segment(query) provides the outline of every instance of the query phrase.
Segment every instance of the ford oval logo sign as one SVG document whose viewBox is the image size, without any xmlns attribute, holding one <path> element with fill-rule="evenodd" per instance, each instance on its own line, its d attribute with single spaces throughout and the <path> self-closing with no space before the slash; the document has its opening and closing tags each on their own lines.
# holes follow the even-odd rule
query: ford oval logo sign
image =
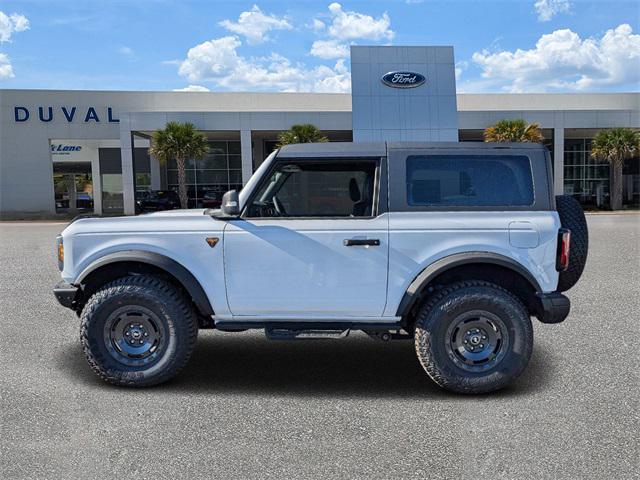
<svg viewBox="0 0 640 480">
<path fill-rule="evenodd" d="M 390 87 L 397 88 L 415 88 L 425 83 L 426 79 L 424 75 L 418 73 L 406 71 L 394 71 L 386 74 L 381 79 L 384 84 Z"/>
</svg>

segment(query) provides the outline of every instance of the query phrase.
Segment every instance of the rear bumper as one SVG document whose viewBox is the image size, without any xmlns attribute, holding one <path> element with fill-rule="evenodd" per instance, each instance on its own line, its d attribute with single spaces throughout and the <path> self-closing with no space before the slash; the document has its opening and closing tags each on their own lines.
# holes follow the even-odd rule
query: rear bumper
<svg viewBox="0 0 640 480">
<path fill-rule="evenodd" d="M 552 292 L 550 293 L 538 293 L 537 296 L 539 300 L 539 306 L 537 318 L 543 323 L 547 323 L 551 324 L 555 323 L 559 323 L 565 320 L 569 313 L 570 309 L 570 302 L 569 298 L 559 292 Z"/>
<path fill-rule="evenodd" d="M 53 291 L 54 294 L 59 303 L 63 306 L 74 310 L 76 309 L 79 287 L 69 284 L 63 281 L 62 281 L 54 286 Z"/>
</svg>

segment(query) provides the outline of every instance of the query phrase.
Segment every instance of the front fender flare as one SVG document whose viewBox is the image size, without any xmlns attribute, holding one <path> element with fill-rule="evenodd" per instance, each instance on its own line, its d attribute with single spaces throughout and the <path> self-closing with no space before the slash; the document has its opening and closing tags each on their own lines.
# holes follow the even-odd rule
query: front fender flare
<svg viewBox="0 0 640 480">
<path fill-rule="evenodd" d="M 125 262 L 134 262 L 152 265 L 165 271 L 177 279 L 191 296 L 196 306 L 201 313 L 205 315 L 213 315 L 214 311 L 208 298 L 200 283 L 187 268 L 176 261 L 164 255 L 153 252 L 134 250 L 127 250 L 108 254 L 96 260 L 83 269 L 81 273 L 76 277 L 74 284 L 79 285 L 93 272 L 100 268 L 110 264 Z"/>
<path fill-rule="evenodd" d="M 419 298 L 423 288 L 427 286 L 429 282 L 439 275 L 452 268 L 463 265 L 468 264 L 488 263 L 508 268 L 519 274 L 529 282 L 536 292 L 542 292 L 540 285 L 533 275 L 522 265 L 516 261 L 506 256 L 490 252 L 465 252 L 450 255 L 435 261 L 422 270 L 422 271 L 410 284 L 402 298 L 397 311 L 396 316 L 403 316 L 411 310 L 415 303 Z"/>
</svg>

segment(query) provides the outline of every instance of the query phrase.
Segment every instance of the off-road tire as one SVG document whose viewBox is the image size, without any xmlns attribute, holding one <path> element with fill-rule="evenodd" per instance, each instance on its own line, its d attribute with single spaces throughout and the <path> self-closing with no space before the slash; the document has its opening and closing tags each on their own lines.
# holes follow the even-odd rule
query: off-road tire
<svg viewBox="0 0 640 480">
<path fill-rule="evenodd" d="M 560 272 L 557 290 L 561 292 L 567 291 L 577 283 L 582 274 L 586 264 L 588 249 L 588 229 L 586 220 L 581 204 L 574 198 L 567 195 L 556 196 L 556 207 L 561 223 L 562 227 L 569 229 L 571 231 L 570 246 L 569 265 L 566 271 Z"/>
<path fill-rule="evenodd" d="M 82 311 L 80 337 L 83 350 L 89 364 L 95 373 L 106 382 L 120 386 L 143 387 L 159 384 L 173 378 L 187 363 L 195 347 L 198 330 L 197 318 L 189 299 L 175 286 L 155 276 L 137 275 L 119 279 L 105 285 L 92 295 Z M 121 309 L 127 307 L 144 309 L 156 320 L 164 333 L 165 347 L 157 352 L 158 357 L 150 360 L 149 364 L 132 366 L 114 358 L 113 347 L 109 345 L 105 331 L 106 322 Z"/>
<path fill-rule="evenodd" d="M 460 282 L 445 286 L 426 299 L 418 311 L 414 338 L 417 356 L 423 368 L 435 383 L 448 390 L 460 393 L 475 394 L 490 392 L 504 388 L 522 373 L 530 360 L 533 344 L 533 331 L 530 318 L 520 300 L 504 289 L 489 282 L 472 280 Z M 487 364 L 484 368 L 492 367 L 484 372 L 468 371 L 460 367 L 455 353 L 446 346 L 450 339 L 447 332 L 462 315 L 473 314 L 477 311 L 486 311 L 500 319 L 507 333 L 501 360 L 496 360 L 495 365 Z"/>
</svg>

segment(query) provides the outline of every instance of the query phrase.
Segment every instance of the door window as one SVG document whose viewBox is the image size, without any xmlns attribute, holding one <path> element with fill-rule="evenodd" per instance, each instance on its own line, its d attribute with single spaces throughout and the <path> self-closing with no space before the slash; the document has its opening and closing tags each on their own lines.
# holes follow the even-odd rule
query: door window
<svg viewBox="0 0 640 480">
<path fill-rule="evenodd" d="M 279 163 L 266 178 L 258 189 L 246 211 L 246 217 L 347 217 L 370 217 L 375 215 L 374 188 L 375 183 L 376 161 L 340 161 L 327 162 L 301 161 L 288 161 Z"/>
</svg>

